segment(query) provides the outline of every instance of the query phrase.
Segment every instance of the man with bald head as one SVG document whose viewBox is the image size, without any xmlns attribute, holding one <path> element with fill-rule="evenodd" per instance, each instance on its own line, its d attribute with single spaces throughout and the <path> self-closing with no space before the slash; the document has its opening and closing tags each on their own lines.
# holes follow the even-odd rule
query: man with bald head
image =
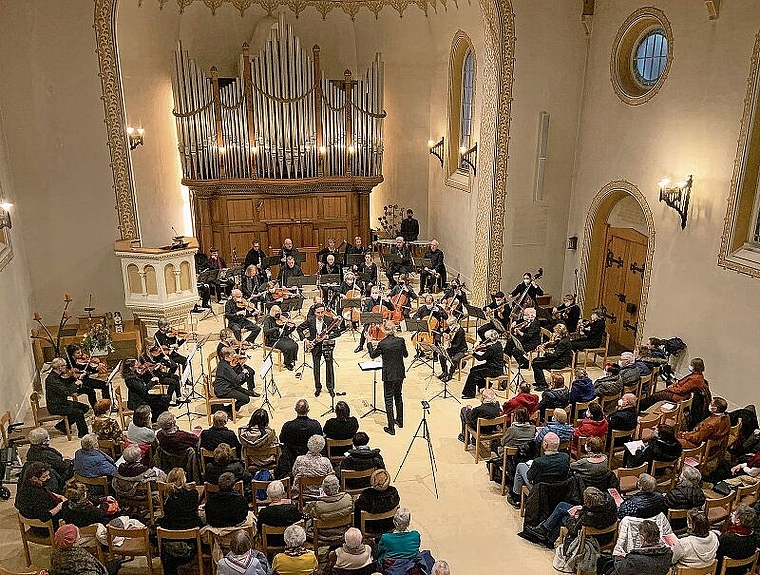
<svg viewBox="0 0 760 575">
<path fill-rule="evenodd" d="M 638 423 L 637 396 L 632 393 L 625 393 L 618 402 L 618 409 L 608 416 L 609 432 L 610 437 L 613 430 L 622 431 L 631 431 L 635 429 Z"/>
<path fill-rule="evenodd" d="M 249 319 L 255 311 L 245 305 L 242 291 L 236 288 L 231 291 L 231 298 L 225 303 L 225 318 L 227 321 L 227 325 L 233 332 L 237 340 L 240 341 L 242 336 L 242 330 L 244 329 L 249 331 L 246 341 L 253 343 L 261 329 L 258 325 Z"/>
<path fill-rule="evenodd" d="M 543 455 L 534 459 L 530 466 L 526 463 L 518 463 L 515 474 L 512 492 L 508 496 L 508 502 L 516 508 L 520 507 L 520 495 L 524 485 L 530 489 L 536 483 L 540 482 L 547 483 L 554 483 L 564 481 L 570 473 L 570 459 L 567 453 L 558 451 L 560 441 L 557 434 L 550 432 L 545 435 L 542 442 L 542 449 Z"/>
<path fill-rule="evenodd" d="M 424 259 L 429 260 L 429 264 L 420 272 L 420 293 L 428 292 L 432 293 L 436 285 L 441 289 L 447 282 L 446 269 L 444 263 L 444 252 L 439 249 L 439 243 L 436 239 L 432 239 L 429 245 L 429 249 L 424 253 Z"/>
</svg>

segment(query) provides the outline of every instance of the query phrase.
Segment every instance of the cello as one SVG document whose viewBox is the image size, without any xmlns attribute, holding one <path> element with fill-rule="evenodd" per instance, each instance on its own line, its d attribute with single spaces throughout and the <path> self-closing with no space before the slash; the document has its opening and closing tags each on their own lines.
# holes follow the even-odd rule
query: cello
<svg viewBox="0 0 760 575">
<path fill-rule="evenodd" d="M 350 321 L 357 324 L 361 318 L 361 313 L 356 307 L 352 307 L 350 308 L 345 308 L 342 312 L 342 316 L 346 321 Z M 362 291 L 356 288 L 356 281 L 355 278 L 352 287 L 345 295 L 345 299 L 361 299 L 362 295 Z"/>
</svg>

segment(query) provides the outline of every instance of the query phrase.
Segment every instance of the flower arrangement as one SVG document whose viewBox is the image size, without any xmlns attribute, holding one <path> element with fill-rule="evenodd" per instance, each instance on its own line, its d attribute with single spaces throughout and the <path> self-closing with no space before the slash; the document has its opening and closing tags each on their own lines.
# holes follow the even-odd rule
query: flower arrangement
<svg viewBox="0 0 760 575">
<path fill-rule="evenodd" d="M 396 204 L 391 205 L 387 205 L 383 207 L 383 216 L 378 217 L 381 226 L 384 231 L 389 237 L 394 238 L 399 235 L 400 229 L 400 223 L 405 212 L 405 208 Z"/>
<path fill-rule="evenodd" d="M 92 354 L 93 351 L 98 350 L 103 350 L 108 352 L 113 351 L 111 334 L 107 327 L 102 322 L 95 322 L 90 328 L 88 332 L 83 339 L 82 344 L 83 351 L 88 354 Z"/>
</svg>

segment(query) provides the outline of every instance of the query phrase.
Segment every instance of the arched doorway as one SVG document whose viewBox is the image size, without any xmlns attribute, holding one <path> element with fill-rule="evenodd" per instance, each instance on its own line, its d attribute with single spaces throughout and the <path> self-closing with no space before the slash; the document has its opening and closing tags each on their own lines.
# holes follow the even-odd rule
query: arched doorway
<svg viewBox="0 0 760 575">
<path fill-rule="evenodd" d="M 617 349 L 633 349 L 641 340 L 648 297 L 655 240 L 654 219 L 645 198 L 637 187 L 627 181 L 622 180 L 609 183 L 597 193 L 593 200 L 586 219 L 581 267 L 583 271 L 579 294 L 583 303 L 585 318 L 594 307 L 603 307 L 607 317 L 608 332 Z"/>
</svg>

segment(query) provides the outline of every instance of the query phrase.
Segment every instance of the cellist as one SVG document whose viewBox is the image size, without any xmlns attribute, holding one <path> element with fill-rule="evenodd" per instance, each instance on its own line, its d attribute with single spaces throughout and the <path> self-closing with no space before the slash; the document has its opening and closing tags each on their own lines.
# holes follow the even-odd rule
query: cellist
<svg viewBox="0 0 760 575">
<path fill-rule="evenodd" d="M 381 296 L 379 287 L 375 285 L 371 289 L 370 296 L 364 299 L 361 309 L 362 313 L 381 313 L 383 318 L 395 309 L 389 299 Z M 365 323 L 361 333 L 359 342 L 353 353 L 358 353 L 362 351 L 365 345 L 369 328 L 373 324 Z"/>
<path fill-rule="evenodd" d="M 408 282 L 408 275 L 404 273 L 399 276 L 398 281 L 388 294 L 391 301 L 397 309 L 395 314 L 394 321 L 399 321 L 403 318 L 409 317 L 410 302 L 419 298 Z"/>
</svg>

